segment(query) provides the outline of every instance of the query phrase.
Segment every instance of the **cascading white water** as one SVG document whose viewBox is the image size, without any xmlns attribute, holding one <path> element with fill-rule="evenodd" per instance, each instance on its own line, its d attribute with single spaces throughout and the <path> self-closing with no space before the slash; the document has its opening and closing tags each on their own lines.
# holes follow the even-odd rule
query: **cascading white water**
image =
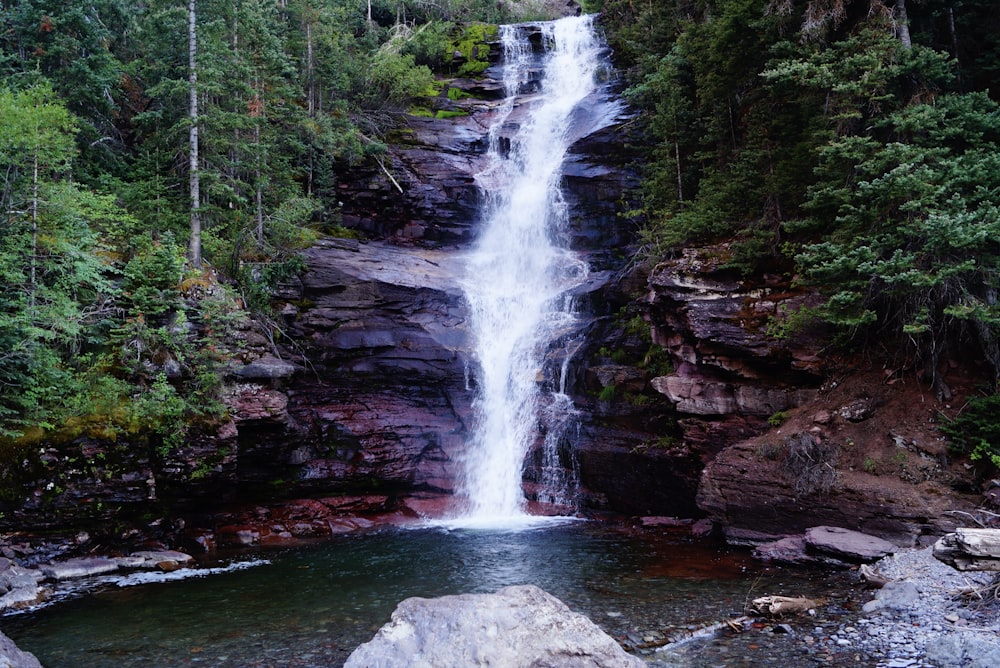
<svg viewBox="0 0 1000 668">
<path fill-rule="evenodd" d="M 572 405 L 560 385 L 548 398 L 541 395 L 546 353 L 555 339 L 574 328 L 575 316 L 567 292 L 587 279 L 588 265 L 561 244 L 566 222 L 566 207 L 560 191 L 561 168 L 569 143 L 567 131 L 573 109 L 596 88 L 602 48 L 593 30 L 592 17 L 583 16 L 530 26 L 541 31 L 546 51 L 539 65 L 529 47 L 527 26 L 506 26 L 502 30 L 507 101 L 497 109 L 490 133 L 490 165 L 477 177 L 485 198 L 484 225 L 476 248 L 469 258 L 464 284 L 478 366 L 473 374 L 477 388 L 476 421 L 466 457 L 461 492 L 468 500 L 467 516 L 485 524 L 523 515 L 522 467 L 527 451 L 539 439 L 542 419 L 549 425 L 563 425 Z M 518 92 L 531 94 L 516 99 Z"/>
</svg>

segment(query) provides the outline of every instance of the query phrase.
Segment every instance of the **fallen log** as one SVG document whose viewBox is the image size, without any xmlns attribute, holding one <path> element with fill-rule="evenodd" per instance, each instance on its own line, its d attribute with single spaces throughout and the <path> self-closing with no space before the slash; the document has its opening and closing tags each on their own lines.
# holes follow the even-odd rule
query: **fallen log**
<svg viewBox="0 0 1000 668">
<path fill-rule="evenodd" d="M 787 614 L 804 612 L 819 607 L 820 603 L 816 600 L 803 597 L 769 596 L 755 598 L 750 605 L 750 611 L 756 614 L 772 616 L 778 616 Z"/>
<path fill-rule="evenodd" d="M 955 532 L 947 534 L 938 540 L 933 547 L 934 557 L 960 571 L 1000 571 L 1000 529 L 970 528 L 958 528 Z"/>
<path fill-rule="evenodd" d="M 727 628 L 737 633 L 742 632 L 745 624 L 749 624 L 750 620 L 747 616 L 741 616 L 688 629 L 682 629 L 667 633 L 665 637 L 660 640 L 637 645 L 632 649 L 653 649 L 657 652 L 668 652 L 675 648 L 692 641 L 709 637 L 722 630 Z"/>
</svg>

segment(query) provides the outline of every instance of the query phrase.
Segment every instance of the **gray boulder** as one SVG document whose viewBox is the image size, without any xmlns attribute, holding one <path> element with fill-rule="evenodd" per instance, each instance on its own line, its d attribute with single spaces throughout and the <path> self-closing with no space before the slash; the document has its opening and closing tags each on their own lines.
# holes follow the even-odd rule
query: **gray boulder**
<svg viewBox="0 0 1000 668">
<path fill-rule="evenodd" d="M 2 633 L 0 633 L 0 668 L 43 668 L 35 656 L 18 648 L 12 640 Z"/>
<path fill-rule="evenodd" d="M 920 593 L 916 584 L 908 580 L 887 582 L 876 594 L 876 598 L 863 606 L 863 612 L 873 612 L 884 608 L 891 610 L 905 610 L 917 604 L 920 598 Z"/>
<path fill-rule="evenodd" d="M 927 649 L 927 658 L 936 665 L 945 668 L 955 667 L 972 668 L 994 668 L 1000 664 L 1000 642 L 993 638 L 981 637 L 974 633 L 958 633 L 945 637 L 934 643 L 929 643 Z"/>
<path fill-rule="evenodd" d="M 494 594 L 464 594 L 433 599 L 413 598 L 403 600 L 392 614 L 391 621 L 381 628 L 373 639 L 357 648 L 346 661 L 345 668 L 427 668 L 445 666 L 517 666 L 521 668 L 640 668 L 647 664 L 628 653 L 589 619 L 570 610 L 564 603 L 532 584 L 502 588 Z"/>
</svg>

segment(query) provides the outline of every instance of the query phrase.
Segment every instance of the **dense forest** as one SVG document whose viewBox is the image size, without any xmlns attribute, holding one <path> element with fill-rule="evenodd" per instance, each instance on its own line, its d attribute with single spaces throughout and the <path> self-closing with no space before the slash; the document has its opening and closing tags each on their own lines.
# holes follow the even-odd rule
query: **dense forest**
<svg viewBox="0 0 1000 668">
<path fill-rule="evenodd" d="M 355 235 L 339 221 L 335 175 L 355 165 L 386 160 L 387 139 L 401 114 L 420 112 L 420 98 L 441 94 L 440 77 L 477 75 L 487 64 L 469 50 L 470 34 L 485 34 L 479 24 L 545 18 L 545 3 L 478 0 L 150 0 L 133 4 L 119 0 L 0 1 L 0 274 L 0 434 L 7 442 L 153 431 L 169 445 L 191 425 L 211 424 L 223 414 L 219 370 L 237 352 L 231 333 L 252 317 L 279 336 L 267 310 L 271 285 L 302 267 L 296 253 L 322 234 Z M 774 335 L 821 320 L 838 327 L 843 343 L 917 367 L 942 399 L 951 392 L 937 370 L 946 360 L 981 360 L 995 381 L 1000 370 L 1000 108 L 990 84 L 1000 73 L 1000 18 L 987 0 L 597 0 L 583 3 L 584 11 L 598 11 L 643 131 L 655 148 L 646 155 L 642 209 L 622 213 L 643 221 L 640 255 L 653 262 L 692 244 L 712 245 L 748 278 L 777 273 L 825 296 L 823 302 L 773 323 Z M 990 421 L 997 399 L 991 384 L 953 433 L 978 455 L 1000 460 L 1000 427 Z"/>
<path fill-rule="evenodd" d="M 543 17 L 540 3 L 366 0 L 211 0 L 130 2 L 106 0 L 92 2 L 16 0 L 0 4 L 0 270 L 5 288 L 0 296 L 0 436 L 21 442 L 88 434 L 108 437 L 148 430 L 176 444 L 190 424 L 210 424 L 223 414 L 218 370 L 236 353 L 230 335 L 250 316 L 267 328 L 269 291 L 276 281 L 301 267 L 295 252 L 325 233 L 353 234 L 339 225 L 334 173 L 365 161 L 380 161 L 387 148 L 382 139 L 416 98 L 441 92 L 430 67 L 442 76 L 479 75 L 487 62 L 468 53 L 456 64 L 455 52 L 469 52 L 473 19 L 495 23 Z"/>
<path fill-rule="evenodd" d="M 606 0 L 602 15 L 621 67 L 628 72 L 630 100 L 642 110 L 656 148 L 646 167 L 644 253 L 655 261 L 686 245 L 715 244 L 732 268 L 749 276 L 784 275 L 800 288 L 819 291 L 824 301 L 771 324 L 776 336 L 817 321 L 835 325 L 843 345 L 915 370 L 944 401 L 952 395 L 939 370 L 944 363 L 981 365 L 992 379 L 949 430 L 955 442 L 1000 465 L 1000 430 L 995 423 L 995 385 L 1000 366 L 1000 311 L 997 304 L 1000 263 L 1000 124 L 999 91 L 989 90 L 1000 69 L 1000 20 L 994 3 L 982 1 L 892 0 L 744 0 L 664 3 Z"/>
</svg>

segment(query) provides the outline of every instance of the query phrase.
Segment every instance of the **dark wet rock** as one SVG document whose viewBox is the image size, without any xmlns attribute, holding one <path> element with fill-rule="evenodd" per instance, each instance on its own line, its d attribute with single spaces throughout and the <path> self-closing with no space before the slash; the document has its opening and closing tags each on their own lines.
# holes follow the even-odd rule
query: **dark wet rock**
<svg viewBox="0 0 1000 668">
<path fill-rule="evenodd" d="M 755 558 L 774 563 L 799 564 L 813 563 L 817 560 L 807 553 L 807 547 L 803 536 L 787 536 L 754 546 L 753 554 Z"/>
<path fill-rule="evenodd" d="M 652 387 L 676 404 L 679 412 L 723 421 L 742 416 L 766 417 L 805 403 L 813 397 L 822 377 L 822 366 L 813 353 L 816 344 L 807 333 L 780 340 L 770 335 L 767 329 L 769 321 L 784 312 L 793 312 L 810 300 L 811 296 L 788 291 L 787 286 L 751 283 L 739 278 L 723 266 L 728 249 L 719 247 L 712 249 L 690 249 L 679 258 L 659 265 L 650 273 L 648 303 L 654 341 L 669 352 L 674 361 L 675 371 L 669 375 L 653 379 Z"/>
<path fill-rule="evenodd" d="M 426 665 L 443 666 L 482 665 L 513 666 L 636 668 L 646 665 L 643 661 L 626 653 L 614 640 L 587 618 L 570 610 L 565 604 L 532 584 L 504 588 L 493 594 L 471 594 L 441 597 L 436 599 L 410 598 L 400 603 L 389 622 L 368 642 L 356 649 L 347 660 L 344 668 L 397 667 L 413 665 L 414 658 L 419 657 Z"/>
<path fill-rule="evenodd" d="M 271 380 L 291 377 L 298 369 L 295 365 L 287 361 L 266 355 L 232 371 L 234 375 L 244 379 L 260 380 L 264 379 Z"/>
<path fill-rule="evenodd" d="M 296 499 L 265 505 L 256 505 L 245 507 L 233 512 L 222 512 L 214 514 L 210 520 L 215 529 L 211 536 L 211 544 L 238 546 L 293 544 L 304 539 L 320 538 L 368 529 L 378 523 L 392 523 L 383 518 L 392 511 L 393 503 L 387 495 L 329 497 L 318 499 Z"/>
<path fill-rule="evenodd" d="M 288 395 L 283 391 L 275 390 L 256 384 L 238 384 L 231 389 L 227 403 L 236 430 L 247 425 L 257 425 L 266 424 L 281 425 L 287 422 Z"/>
<path fill-rule="evenodd" d="M 830 526 L 818 526 L 809 528 L 805 533 L 804 542 L 809 549 L 815 552 L 829 554 L 839 558 L 857 562 L 868 562 L 880 559 L 897 551 L 897 546 L 881 538 L 856 531 Z"/>
<path fill-rule="evenodd" d="M 0 665 L 4 668 L 43 668 L 34 655 L 18 648 L 12 640 L 2 633 L 0 633 Z"/>
<path fill-rule="evenodd" d="M 680 528 L 689 528 L 694 522 L 692 519 L 671 517 L 655 516 L 645 516 L 638 519 L 639 525 L 645 527 L 655 527 L 679 529 Z"/>
<path fill-rule="evenodd" d="M 943 489 L 938 483 L 928 482 L 912 485 L 894 485 L 889 494 L 877 477 L 849 472 L 835 477 L 828 488 L 803 489 L 799 477 L 790 472 L 784 460 L 768 456 L 758 443 L 751 440 L 738 442 L 722 451 L 704 469 L 697 495 L 698 507 L 726 529 L 727 536 L 744 530 L 760 537 L 755 543 L 766 542 L 819 525 L 843 527 L 886 539 L 899 546 L 913 546 L 921 536 L 939 535 L 955 529 L 956 523 L 951 511 L 973 509 L 971 499 Z"/>
</svg>

